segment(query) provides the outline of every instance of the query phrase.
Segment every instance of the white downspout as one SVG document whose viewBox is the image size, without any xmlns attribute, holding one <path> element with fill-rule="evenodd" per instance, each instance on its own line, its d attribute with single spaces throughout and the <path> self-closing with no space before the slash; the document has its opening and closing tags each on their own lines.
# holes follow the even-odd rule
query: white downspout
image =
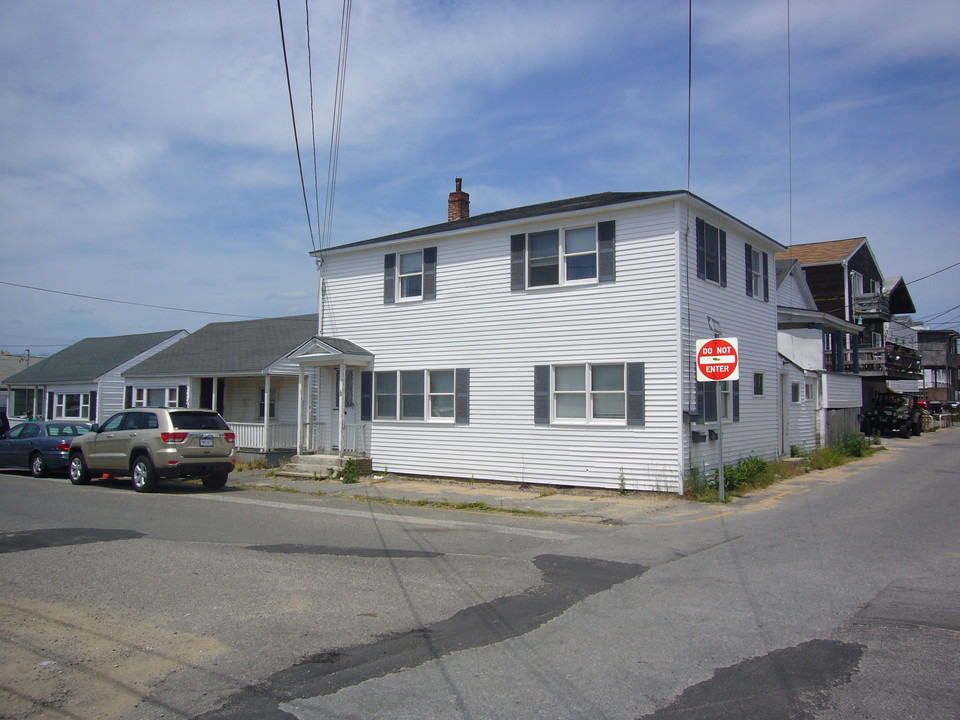
<svg viewBox="0 0 960 720">
<path fill-rule="evenodd" d="M 296 448 L 298 456 L 303 453 L 303 402 L 304 372 L 303 365 L 298 363 L 298 381 L 297 404 L 297 431 Z"/>
<path fill-rule="evenodd" d="M 267 452 L 271 449 L 270 438 L 270 404 L 271 382 L 271 377 L 268 373 L 265 377 L 264 398 L 263 396 L 264 406 L 264 427 L 263 446 L 262 451 Z"/>
</svg>

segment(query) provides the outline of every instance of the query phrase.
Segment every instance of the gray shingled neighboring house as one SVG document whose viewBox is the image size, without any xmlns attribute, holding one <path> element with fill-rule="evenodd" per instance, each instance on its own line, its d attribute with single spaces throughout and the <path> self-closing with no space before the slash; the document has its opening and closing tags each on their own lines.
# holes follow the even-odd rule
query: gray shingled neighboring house
<svg viewBox="0 0 960 720">
<path fill-rule="evenodd" d="M 318 314 L 252 320 L 210 323 L 158 354 L 123 372 L 128 406 L 163 405 L 216 409 L 236 433 L 238 449 L 261 453 L 284 452 L 300 448 L 319 453 L 338 446 L 343 429 L 340 417 L 318 418 L 310 412 L 311 421 L 299 426 L 299 407 L 317 407 L 322 386 L 326 393 L 339 387 L 338 359 L 345 355 L 368 357 L 368 353 L 350 343 L 334 338 L 318 337 Z M 328 357 L 330 366 L 324 368 L 312 366 L 302 371 L 297 359 L 303 355 Z M 352 372 L 345 374 L 345 405 L 353 407 Z"/>
<path fill-rule="evenodd" d="M 10 409 L 19 411 L 13 417 L 22 417 L 28 408 L 38 417 L 50 419 L 73 419 L 93 422 L 104 419 L 124 407 L 123 371 L 159 352 L 188 335 L 184 329 L 151 333 L 104 337 L 86 338 L 8 377 L 5 382 L 9 392 L 8 402 Z"/>
</svg>

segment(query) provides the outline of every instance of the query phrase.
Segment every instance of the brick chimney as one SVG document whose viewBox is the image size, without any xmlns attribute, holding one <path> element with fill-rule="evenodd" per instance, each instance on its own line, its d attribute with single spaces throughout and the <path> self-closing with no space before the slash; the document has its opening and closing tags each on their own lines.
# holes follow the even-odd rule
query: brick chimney
<svg viewBox="0 0 960 720">
<path fill-rule="evenodd" d="M 456 190 L 449 194 L 448 203 L 448 221 L 454 221 L 469 218 L 470 214 L 469 209 L 469 194 L 462 191 L 462 178 L 455 178 Z"/>
</svg>

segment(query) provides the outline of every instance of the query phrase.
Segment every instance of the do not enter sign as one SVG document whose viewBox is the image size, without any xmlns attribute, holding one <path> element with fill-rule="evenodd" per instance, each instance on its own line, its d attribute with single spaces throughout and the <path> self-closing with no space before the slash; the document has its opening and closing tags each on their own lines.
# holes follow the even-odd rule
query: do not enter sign
<svg viewBox="0 0 960 720">
<path fill-rule="evenodd" d="M 696 341 L 697 363 L 697 380 L 701 382 L 732 380 L 739 380 L 738 350 L 736 338 L 716 338 Z"/>
</svg>

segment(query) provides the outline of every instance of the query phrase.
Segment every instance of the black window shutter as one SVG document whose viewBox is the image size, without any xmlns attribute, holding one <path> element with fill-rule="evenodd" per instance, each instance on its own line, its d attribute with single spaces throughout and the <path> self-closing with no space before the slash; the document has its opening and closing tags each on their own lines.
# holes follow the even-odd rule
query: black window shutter
<svg viewBox="0 0 960 720">
<path fill-rule="evenodd" d="M 54 415 L 55 403 L 55 393 L 48 390 L 47 397 L 47 420 L 52 419 Z M 42 408 L 42 401 L 41 406 Z"/>
<path fill-rule="evenodd" d="M 95 390 L 90 392 L 90 408 L 89 415 L 90 413 L 89 422 L 96 422 L 97 410 L 97 402 L 98 394 Z"/>
<path fill-rule="evenodd" d="M 360 403 L 361 409 L 361 421 L 372 421 L 373 383 L 373 375 L 372 371 L 361 371 L 361 399 Z"/>
<path fill-rule="evenodd" d="M 626 389 L 627 393 L 626 406 L 626 415 L 627 425 L 644 425 L 644 393 L 644 363 L 626 363 Z"/>
<path fill-rule="evenodd" d="M 183 408 L 187 407 L 187 385 L 179 385 L 177 395 L 177 406 Z"/>
<path fill-rule="evenodd" d="M 720 276 L 720 283 L 721 287 L 726 287 L 727 283 L 727 259 L 726 236 L 726 232 L 722 230 L 719 230 L 719 254 Z"/>
<path fill-rule="evenodd" d="M 767 253 L 762 253 L 762 263 L 763 285 L 763 298 L 765 302 L 769 302 L 769 280 L 768 257 Z"/>
<path fill-rule="evenodd" d="M 125 391 L 125 395 L 124 408 L 132 407 L 133 403 L 133 396 L 134 390 L 133 386 L 126 386 Z"/>
<path fill-rule="evenodd" d="M 704 424 L 705 420 L 704 414 L 705 412 L 705 383 L 697 381 L 696 384 L 696 409 L 697 415 L 696 424 Z"/>
<path fill-rule="evenodd" d="M 616 278 L 615 245 L 615 221 L 606 221 L 598 223 L 598 282 L 614 282 Z"/>
<path fill-rule="evenodd" d="M 752 287 L 753 289 L 752 278 L 752 247 L 748 242 L 745 246 L 745 262 L 746 294 L 749 298 L 753 296 Z"/>
<path fill-rule="evenodd" d="M 732 409 L 733 421 L 736 422 L 740 420 L 740 396 L 739 391 L 740 383 L 739 379 L 732 382 L 732 388 L 731 392 L 732 398 Z"/>
<path fill-rule="evenodd" d="M 534 368 L 534 420 L 535 424 L 550 424 L 550 366 L 546 365 L 541 365 Z"/>
<path fill-rule="evenodd" d="M 396 253 L 391 253 L 384 256 L 384 304 L 391 304 L 395 302 L 395 279 L 396 257 Z"/>
<path fill-rule="evenodd" d="M 216 403 L 217 405 L 216 410 L 220 415 L 224 415 L 225 405 L 225 378 L 217 378 L 217 399 Z"/>
<path fill-rule="evenodd" d="M 526 238 L 525 234 L 511 235 L 511 292 L 522 291 L 525 289 L 525 260 Z"/>
<path fill-rule="evenodd" d="M 423 300 L 436 300 L 436 281 L 437 251 L 437 247 L 429 247 L 423 249 Z"/>
<path fill-rule="evenodd" d="M 696 218 L 696 248 L 697 274 L 698 278 L 705 279 L 706 275 L 705 237 L 705 230 L 704 221 L 700 218 Z"/>
<path fill-rule="evenodd" d="M 470 406 L 470 372 L 469 368 L 457 368 L 455 371 L 455 423 L 460 424 L 469 424 Z"/>
</svg>

